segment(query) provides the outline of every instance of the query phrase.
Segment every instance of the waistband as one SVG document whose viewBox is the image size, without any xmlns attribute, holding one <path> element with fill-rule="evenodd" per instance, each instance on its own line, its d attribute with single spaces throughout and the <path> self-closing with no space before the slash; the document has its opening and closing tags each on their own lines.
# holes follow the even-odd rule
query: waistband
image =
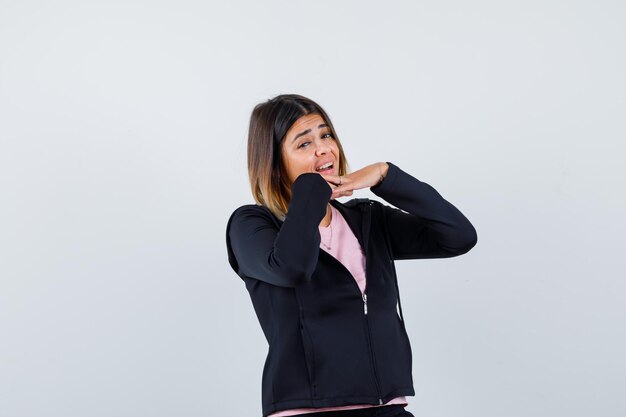
<svg viewBox="0 0 626 417">
<path fill-rule="evenodd" d="M 391 404 L 391 405 L 354 409 L 317 412 L 293 415 L 289 417 L 393 417 L 405 415 L 405 404 Z"/>
</svg>

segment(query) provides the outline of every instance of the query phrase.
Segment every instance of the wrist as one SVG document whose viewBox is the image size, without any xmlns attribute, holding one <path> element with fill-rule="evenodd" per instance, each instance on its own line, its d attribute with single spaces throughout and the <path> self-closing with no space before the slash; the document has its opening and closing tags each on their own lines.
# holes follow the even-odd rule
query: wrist
<svg viewBox="0 0 626 417">
<path fill-rule="evenodd" d="M 376 185 L 380 184 L 383 181 L 387 174 L 389 166 L 386 162 L 381 162 L 378 164 L 379 172 L 379 180 Z"/>
<path fill-rule="evenodd" d="M 386 177 L 389 167 L 388 163 L 386 162 L 380 162 L 379 165 L 380 171 L 381 169 L 381 175 L 384 177 L 382 178 Z"/>
</svg>

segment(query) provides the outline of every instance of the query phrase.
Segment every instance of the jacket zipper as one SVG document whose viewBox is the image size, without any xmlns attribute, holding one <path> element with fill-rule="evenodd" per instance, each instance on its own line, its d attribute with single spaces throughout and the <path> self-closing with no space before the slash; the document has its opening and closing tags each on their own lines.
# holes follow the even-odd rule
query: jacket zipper
<svg viewBox="0 0 626 417">
<path fill-rule="evenodd" d="M 371 343 L 370 326 L 369 326 L 367 302 L 367 273 L 366 273 L 365 286 L 364 290 L 362 293 L 354 277 L 350 272 L 344 265 L 331 255 L 326 254 L 331 258 L 347 271 L 353 284 L 360 295 L 363 302 L 363 316 L 365 320 L 367 341 L 369 349 L 370 359 L 371 366 L 374 374 L 374 380 L 378 396 L 379 405 L 383 404 L 381 391 L 380 386 L 378 380 L 378 375 L 374 361 L 372 344 Z M 366 258 L 366 270 L 367 271 L 367 257 Z"/>
<path fill-rule="evenodd" d="M 366 249 L 367 243 L 366 233 L 362 233 L 363 237 L 363 243 L 362 247 L 365 259 L 365 287 L 362 293 L 354 277 L 346 267 L 332 255 L 326 254 L 335 261 L 348 272 L 349 275 L 353 284 L 363 300 L 364 316 L 366 327 L 367 339 L 370 357 L 370 362 L 374 375 L 374 380 L 378 396 L 379 405 L 383 405 L 382 395 L 378 378 L 378 373 L 376 369 L 372 347 L 367 305 L 367 293 L 368 261 Z M 365 217 L 367 210 L 367 221 L 370 222 L 370 209 L 369 204 L 366 209 L 361 211 Z"/>
<path fill-rule="evenodd" d="M 371 220 L 371 203 L 369 203 L 364 210 L 362 205 L 362 213 L 365 218 L 366 216 L 366 222 L 362 222 L 362 226 L 367 223 L 368 230 L 363 232 L 363 249 L 365 260 L 365 286 L 362 295 L 364 306 L 364 316 L 366 323 L 367 337 L 368 341 L 371 364 L 374 374 L 375 383 L 378 394 L 379 405 L 383 405 L 382 395 L 378 378 L 378 374 L 375 363 L 373 349 L 371 341 L 371 336 L 368 316 L 367 301 L 367 286 L 369 274 L 368 273 L 367 241 L 367 236 L 369 232 L 369 224 Z M 357 284 L 357 289 L 360 291 Z"/>
<path fill-rule="evenodd" d="M 364 303 L 364 314 L 367 315 L 367 297 L 366 293 L 363 293 L 362 296 Z"/>
<path fill-rule="evenodd" d="M 363 300 L 364 304 L 364 315 L 366 323 L 367 336 L 371 363 L 374 374 L 374 378 L 376 387 L 378 394 L 379 405 L 383 404 L 381 392 L 378 380 L 378 376 L 374 360 L 373 350 L 371 340 L 370 328 L 369 323 L 367 308 L 367 295 L 365 290 L 362 295 Z"/>
</svg>

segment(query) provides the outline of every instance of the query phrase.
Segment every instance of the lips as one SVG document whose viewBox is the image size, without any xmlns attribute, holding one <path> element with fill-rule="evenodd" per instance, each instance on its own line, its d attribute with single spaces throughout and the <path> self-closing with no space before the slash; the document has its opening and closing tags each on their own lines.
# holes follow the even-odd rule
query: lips
<svg viewBox="0 0 626 417">
<path fill-rule="evenodd" d="M 322 172 L 327 171 L 334 168 L 334 162 L 332 161 L 326 161 L 317 166 L 316 169 L 317 172 Z M 322 170 L 320 170 L 321 167 L 326 167 Z"/>
</svg>

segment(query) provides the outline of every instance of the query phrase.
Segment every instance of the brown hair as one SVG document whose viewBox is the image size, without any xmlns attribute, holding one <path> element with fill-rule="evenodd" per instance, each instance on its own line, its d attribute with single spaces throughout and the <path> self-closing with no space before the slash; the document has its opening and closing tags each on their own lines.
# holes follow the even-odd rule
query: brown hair
<svg viewBox="0 0 626 417">
<path fill-rule="evenodd" d="M 270 211 L 280 219 L 284 220 L 291 197 L 291 185 L 281 158 L 282 145 L 287 132 L 294 122 L 303 116 L 311 114 L 319 114 L 326 123 L 334 136 L 339 152 L 339 160 L 338 175 L 346 175 L 348 166 L 341 144 L 330 119 L 322 107 L 308 98 L 295 94 L 286 94 L 277 96 L 255 106 L 251 115 L 249 128 L 247 149 L 248 155 L 248 172 L 252 193 L 256 203 L 266 206 Z"/>
</svg>

